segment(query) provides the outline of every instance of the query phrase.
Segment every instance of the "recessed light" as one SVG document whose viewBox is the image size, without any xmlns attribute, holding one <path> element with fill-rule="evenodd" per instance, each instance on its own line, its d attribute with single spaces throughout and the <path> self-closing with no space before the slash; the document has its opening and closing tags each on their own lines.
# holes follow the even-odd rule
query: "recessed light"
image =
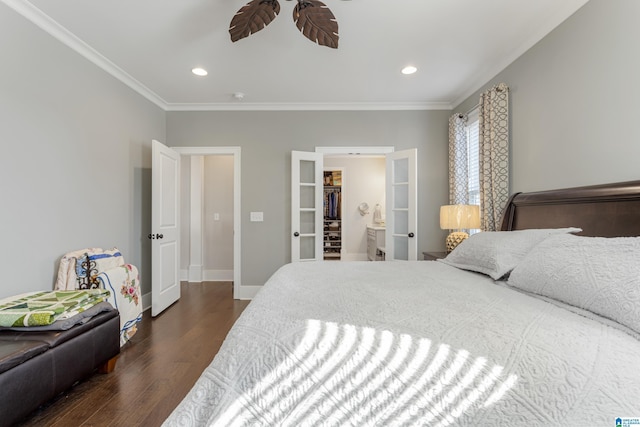
<svg viewBox="0 0 640 427">
<path fill-rule="evenodd" d="M 206 76 L 208 73 L 205 69 L 197 67 L 192 69 L 192 73 L 198 76 Z"/>
<path fill-rule="evenodd" d="M 415 73 L 417 70 L 418 69 L 414 66 L 405 66 L 407 67 L 403 68 L 401 72 L 406 75 L 409 75 Z"/>
</svg>

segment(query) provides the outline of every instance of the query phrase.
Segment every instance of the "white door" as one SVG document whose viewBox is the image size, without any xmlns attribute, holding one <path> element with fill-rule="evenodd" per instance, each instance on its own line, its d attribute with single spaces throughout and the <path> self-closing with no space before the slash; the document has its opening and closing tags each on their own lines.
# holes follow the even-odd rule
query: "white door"
<svg viewBox="0 0 640 427">
<path fill-rule="evenodd" d="M 413 261 L 417 260 L 417 148 L 386 154 L 386 233 L 385 240 L 386 260 L 408 260 Z"/>
<path fill-rule="evenodd" d="M 292 262 L 323 260 L 323 202 L 322 198 L 323 188 L 323 153 L 292 151 L 292 192 L 291 196 L 292 210 L 292 227 L 291 234 Z"/>
<path fill-rule="evenodd" d="M 180 156 L 177 152 L 154 140 L 152 144 L 152 217 L 150 238 L 152 247 L 152 303 L 151 312 L 152 316 L 156 316 L 169 306 L 180 298 L 179 262 L 179 170 Z"/>
</svg>

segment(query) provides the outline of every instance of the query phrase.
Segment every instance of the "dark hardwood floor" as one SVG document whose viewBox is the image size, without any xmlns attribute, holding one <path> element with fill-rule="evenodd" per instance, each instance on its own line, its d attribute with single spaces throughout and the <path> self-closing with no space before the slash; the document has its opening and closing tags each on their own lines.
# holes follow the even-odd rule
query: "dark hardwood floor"
<svg viewBox="0 0 640 427">
<path fill-rule="evenodd" d="M 147 310 L 136 334 L 122 349 L 114 371 L 109 374 L 95 374 L 34 412 L 19 426 L 54 426 L 58 427 L 79 426 L 159 426 L 180 402 L 215 355 L 229 330 L 248 302 L 233 300 L 231 282 L 206 282 L 201 284 L 181 283 L 181 298 L 158 317 L 152 318 Z"/>
</svg>

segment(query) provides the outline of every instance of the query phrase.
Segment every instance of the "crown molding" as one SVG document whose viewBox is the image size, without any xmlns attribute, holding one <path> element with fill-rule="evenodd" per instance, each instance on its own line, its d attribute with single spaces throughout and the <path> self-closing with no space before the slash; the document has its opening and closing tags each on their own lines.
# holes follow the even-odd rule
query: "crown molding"
<svg viewBox="0 0 640 427">
<path fill-rule="evenodd" d="M 550 17 L 547 23 L 503 60 L 497 63 L 485 72 L 480 74 L 456 99 L 450 102 L 432 102 L 398 103 L 389 102 L 373 103 L 247 103 L 243 102 L 223 103 L 168 103 L 155 93 L 51 18 L 27 0 L 0 0 L 5 4 L 40 28 L 144 97 L 165 111 L 399 111 L 422 110 L 451 110 L 462 103 L 489 82 L 575 12 L 575 7 L 566 6 Z M 583 0 L 583 5 L 589 0 Z"/>
<path fill-rule="evenodd" d="M 255 103 L 235 102 L 233 103 L 170 103 L 166 105 L 166 111 L 400 111 L 423 110 L 452 110 L 452 104 L 448 102 L 402 103 L 385 102 L 377 103 Z"/>
<path fill-rule="evenodd" d="M 160 97 L 141 83 L 94 49 L 68 30 L 55 21 L 27 0 L 0 0 L 5 4 L 56 39 L 105 71 L 159 107 L 165 110 L 167 103 Z"/>
<path fill-rule="evenodd" d="M 343 103 L 248 103 L 239 101 L 226 103 L 169 103 L 101 54 L 27 0 L 0 0 L 9 7 L 62 43 L 82 56 L 138 93 L 145 98 L 165 111 L 332 111 L 404 111 L 427 110 L 451 110 L 455 104 L 448 102 L 415 102 Z"/>
</svg>

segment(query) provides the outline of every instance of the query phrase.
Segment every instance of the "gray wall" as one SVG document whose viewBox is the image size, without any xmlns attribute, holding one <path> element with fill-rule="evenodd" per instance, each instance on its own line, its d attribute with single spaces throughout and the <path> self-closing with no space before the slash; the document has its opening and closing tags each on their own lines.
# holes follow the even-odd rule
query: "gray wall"
<svg viewBox="0 0 640 427">
<path fill-rule="evenodd" d="M 66 252 L 90 246 L 119 247 L 127 261 L 141 268 L 143 293 L 150 292 L 150 246 L 146 240 L 150 217 L 151 139 L 165 140 L 165 113 L 160 109 L 30 23 L 0 2 L 0 143 L 2 147 L 0 158 L 0 233 L 3 243 L 0 252 L 0 298 L 28 291 L 50 289 L 56 276 L 58 259 Z"/>
<path fill-rule="evenodd" d="M 640 94 L 640 57 L 638 53 L 640 0 L 592 0 L 488 83 L 483 90 L 499 82 L 505 82 L 510 86 L 511 124 L 511 175 L 512 191 L 530 191 L 640 179 L 640 128 L 637 124 Z M 454 110 L 464 112 L 479 101 L 479 92 L 467 99 Z"/>
<path fill-rule="evenodd" d="M 262 285 L 275 270 L 290 261 L 291 150 L 314 151 L 316 146 L 395 146 L 396 150 L 418 148 L 418 163 L 419 219 L 418 244 L 420 251 L 442 249 L 445 235 L 439 228 L 438 216 L 440 204 L 446 203 L 448 195 L 447 172 L 447 122 L 450 111 L 405 111 L 321 112 L 313 111 L 278 112 L 167 112 L 167 146 L 240 146 L 242 150 L 241 178 L 242 184 L 242 282 L 244 286 Z M 264 211 L 264 222 L 249 222 L 249 214 L 253 211 Z"/>
<path fill-rule="evenodd" d="M 395 145 L 396 149 L 419 148 L 419 250 L 441 249 L 445 233 L 438 229 L 438 207 L 447 200 L 447 122 L 450 111 L 286 112 L 171 112 L 167 114 L 28 22 L 0 3 L 0 59 L 0 140 L 5 153 L 0 158 L 0 194 L 3 204 L 0 213 L 3 241 L 0 265 L 4 273 L 0 289 L 0 297 L 26 291 L 49 288 L 54 281 L 58 258 L 67 251 L 88 246 L 119 246 L 128 261 L 141 267 L 144 294 L 149 292 L 150 248 L 145 236 L 149 232 L 150 142 L 153 138 L 174 146 L 242 146 L 242 273 L 244 285 L 261 285 L 274 270 L 290 260 L 290 150 L 312 150 L 317 146 Z M 639 179 L 640 129 L 635 123 L 639 93 L 640 58 L 635 44 L 640 38 L 640 2 L 633 0 L 593 0 L 484 86 L 483 90 L 502 80 L 511 87 L 512 169 L 512 191 L 523 191 Z M 249 223 L 250 211 L 265 211 L 265 223 Z M 479 100 L 476 92 L 454 110 L 465 111 Z"/>
</svg>

